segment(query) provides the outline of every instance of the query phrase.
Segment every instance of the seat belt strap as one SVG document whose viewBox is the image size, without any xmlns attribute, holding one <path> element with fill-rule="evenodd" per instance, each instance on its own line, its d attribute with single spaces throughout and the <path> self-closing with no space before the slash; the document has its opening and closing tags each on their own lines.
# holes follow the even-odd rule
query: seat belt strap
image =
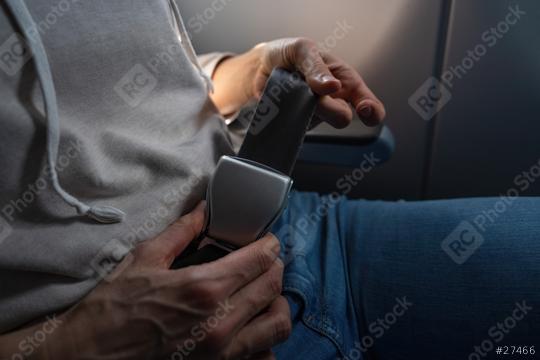
<svg viewBox="0 0 540 360">
<path fill-rule="evenodd" d="M 317 104 L 317 98 L 299 74 L 276 68 L 270 75 L 262 96 L 255 110 L 246 136 L 237 157 L 225 156 L 221 157 L 207 188 L 207 203 L 204 229 L 198 240 L 193 242 L 184 254 L 175 260 L 172 268 L 176 269 L 215 260 L 264 236 L 279 217 L 286 206 L 292 182 L 290 177 Z"/>
<path fill-rule="evenodd" d="M 243 143 L 238 153 L 238 157 L 252 160 L 265 165 L 290 176 L 297 158 L 317 104 L 317 99 L 299 73 L 276 68 L 271 74 L 255 111 Z"/>
</svg>

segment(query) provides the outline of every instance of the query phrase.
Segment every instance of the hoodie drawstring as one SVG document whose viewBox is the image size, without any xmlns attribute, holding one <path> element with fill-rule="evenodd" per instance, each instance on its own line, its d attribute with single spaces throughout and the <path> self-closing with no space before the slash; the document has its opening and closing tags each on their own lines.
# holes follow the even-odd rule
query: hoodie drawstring
<svg viewBox="0 0 540 360">
<path fill-rule="evenodd" d="M 123 221 L 125 213 L 118 209 L 110 206 L 90 206 L 82 202 L 64 190 L 59 183 L 56 167 L 60 137 L 59 119 L 56 94 L 55 88 L 47 55 L 40 35 L 36 25 L 30 13 L 23 0 L 5 0 L 11 10 L 25 37 L 28 41 L 28 46 L 33 56 L 38 76 L 42 89 L 47 117 L 47 142 L 46 147 L 48 164 L 50 168 L 50 179 L 55 191 L 66 203 L 75 208 L 80 216 L 85 216 L 93 219 L 98 222 L 107 224 L 112 223 L 117 223 Z"/>
<path fill-rule="evenodd" d="M 175 1 L 176 0 L 169 0 L 170 5 L 176 21 L 180 35 L 180 40 L 184 45 L 184 47 L 191 62 L 196 68 L 198 71 L 200 76 L 204 79 L 207 89 L 208 93 L 213 93 L 214 89 L 212 80 L 204 71 L 201 66 L 198 60 L 188 33 L 187 32 L 179 10 Z"/>
</svg>

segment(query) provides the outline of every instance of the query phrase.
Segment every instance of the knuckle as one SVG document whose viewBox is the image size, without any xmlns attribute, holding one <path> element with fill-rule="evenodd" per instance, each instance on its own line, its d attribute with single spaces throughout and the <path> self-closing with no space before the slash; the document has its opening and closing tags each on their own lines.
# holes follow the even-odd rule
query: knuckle
<svg viewBox="0 0 540 360">
<path fill-rule="evenodd" d="M 178 270 L 183 272 L 182 273 L 182 279 L 185 284 L 192 284 L 194 288 L 198 286 L 196 285 L 200 285 L 200 284 L 205 281 L 199 276 L 197 271 L 194 271 L 194 268 L 190 267 L 187 267 L 189 268 Z"/>
<path fill-rule="evenodd" d="M 211 311 L 218 307 L 222 295 L 221 286 L 213 282 L 207 282 L 202 282 L 199 284 L 194 284 L 191 290 L 191 294 L 192 298 L 197 300 L 197 304 L 203 309 Z"/>
<path fill-rule="evenodd" d="M 309 58 L 309 54 L 318 53 L 318 48 L 315 42 L 308 38 L 300 37 L 295 40 L 292 45 L 292 51 L 295 59 L 300 59 Z"/>
<path fill-rule="evenodd" d="M 259 295 L 255 296 L 249 296 L 244 299 L 244 303 L 247 309 L 247 312 L 250 318 L 256 315 L 260 310 L 262 301 L 261 300 Z"/>
<path fill-rule="evenodd" d="M 260 249 L 255 252 L 256 261 L 258 266 L 261 271 L 261 273 L 266 271 L 271 267 L 275 260 L 275 258 L 271 251 L 266 249 Z"/>
<path fill-rule="evenodd" d="M 294 42 L 294 46 L 299 50 L 312 49 L 310 48 L 317 47 L 316 43 L 311 39 L 306 37 L 298 37 L 300 38 L 296 38 Z"/>
<path fill-rule="evenodd" d="M 273 271 L 269 274 L 268 279 L 268 287 L 271 291 L 271 294 L 274 296 L 280 295 L 282 291 L 282 282 L 283 266 L 278 264 L 283 264 L 281 263 L 283 262 L 280 261 L 276 262 L 276 270 Z"/>
</svg>

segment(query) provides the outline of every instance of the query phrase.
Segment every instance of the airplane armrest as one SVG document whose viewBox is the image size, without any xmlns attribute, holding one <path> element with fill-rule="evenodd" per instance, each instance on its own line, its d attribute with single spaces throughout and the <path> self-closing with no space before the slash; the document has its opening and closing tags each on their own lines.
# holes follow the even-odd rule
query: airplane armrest
<svg viewBox="0 0 540 360">
<path fill-rule="evenodd" d="M 394 150 L 395 146 L 394 138 L 390 129 L 386 126 L 381 126 L 373 128 L 368 128 L 361 124 L 360 119 L 355 119 L 348 129 L 335 129 L 325 124 L 322 124 L 309 132 L 306 136 L 298 161 L 304 163 L 330 165 L 348 167 L 356 167 L 368 156 L 373 156 L 378 159 L 378 164 L 382 164 L 390 159 Z"/>
</svg>

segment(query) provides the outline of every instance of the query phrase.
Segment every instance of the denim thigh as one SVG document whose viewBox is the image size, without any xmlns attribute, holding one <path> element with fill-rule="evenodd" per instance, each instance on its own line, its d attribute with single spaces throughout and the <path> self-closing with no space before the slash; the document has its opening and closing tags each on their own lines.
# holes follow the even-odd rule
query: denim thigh
<svg viewBox="0 0 540 360">
<path fill-rule="evenodd" d="M 291 197 L 289 206 L 272 230 L 282 243 L 282 257 L 285 263 L 284 291 L 291 305 L 293 316 L 293 334 L 287 342 L 275 348 L 278 358 L 347 359 L 494 359 L 496 346 L 540 345 L 540 198 L 497 199 L 493 198 L 411 202 L 394 202 L 351 200 L 345 198 L 294 192 Z"/>
</svg>

